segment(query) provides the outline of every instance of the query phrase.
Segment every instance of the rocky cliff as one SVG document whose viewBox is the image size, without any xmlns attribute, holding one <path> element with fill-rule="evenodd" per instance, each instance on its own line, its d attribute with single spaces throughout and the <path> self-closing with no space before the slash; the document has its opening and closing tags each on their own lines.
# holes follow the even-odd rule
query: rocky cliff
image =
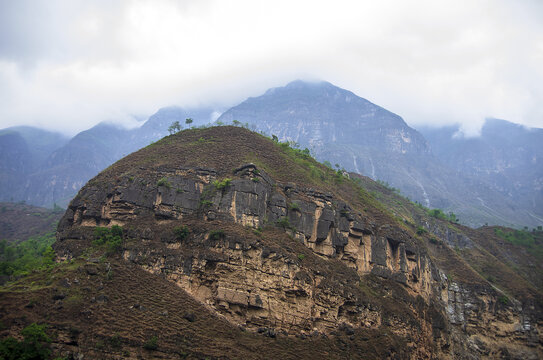
<svg viewBox="0 0 543 360">
<path fill-rule="evenodd" d="M 504 293 L 484 279 L 454 251 L 458 241 L 471 242 L 464 233 L 447 234 L 435 229 L 431 237 L 394 215 L 345 173 L 335 172 L 317 163 L 304 153 L 243 129 L 231 127 L 216 127 L 203 130 L 190 130 L 168 137 L 117 162 L 88 183 L 71 203 L 59 226 L 55 250 L 60 259 L 68 260 L 88 256 L 96 237 L 95 227 L 121 226 L 124 231 L 120 263 L 130 264 L 178 286 L 210 311 L 237 327 L 272 337 L 336 337 L 345 333 L 350 336 L 353 354 L 361 349 L 359 342 L 389 337 L 394 340 L 394 347 L 379 348 L 377 357 L 402 358 L 537 358 L 542 356 L 542 323 L 540 293 L 534 290 L 504 298 Z M 438 236 L 441 246 L 432 245 Z"/>
</svg>

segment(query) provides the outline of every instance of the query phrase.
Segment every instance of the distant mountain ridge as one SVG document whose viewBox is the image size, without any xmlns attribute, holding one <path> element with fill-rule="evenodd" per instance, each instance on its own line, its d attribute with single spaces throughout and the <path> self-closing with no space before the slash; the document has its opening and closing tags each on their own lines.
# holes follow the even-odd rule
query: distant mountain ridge
<svg viewBox="0 0 543 360">
<path fill-rule="evenodd" d="M 225 112 L 218 120 L 228 124 L 235 120 L 252 123 L 260 131 L 278 136 L 282 140 L 294 141 L 312 150 L 317 159 L 339 165 L 347 170 L 385 181 L 400 189 L 403 194 L 429 207 L 440 208 L 457 213 L 463 222 L 474 227 L 485 224 L 532 225 L 542 224 L 531 213 L 517 204 L 515 200 L 487 184 L 472 173 L 462 173 L 459 169 L 449 166 L 433 154 L 428 143 L 422 134 L 407 125 L 401 117 L 350 92 L 326 82 L 306 82 L 297 80 L 283 87 L 270 89 L 261 96 L 250 98 Z"/>
<path fill-rule="evenodd" d="M 338 164 L 341 168 L 387 182 L 411 199 L 431 208 L 438 208 L 456 213 L 464 224 L 477 227 L 487 223 L 518 227 L 543 225 L 543 170 L 541 165 L 543 129 L 528 130 L 507 122 L 494 120 L 485 125 L 481 138 L 460 140 L 452 137 L 458 130 L 457 126 L 438 129 L 422 128 L 420 132 L 412 128 L 399 116 L 351 92 L 327 82 L 308 82 L 297 80 L 284 86 L 270 89 L 260 96 L 252 97 L 223 113 L 216 121 L 228 124 L 237 121 L 250 124 L 259 131 L 298 143 L 301 147 L 310 149 L 318 160 Z M 217 118 L 218 112 L 212 107 L 185 109 L 178 107 L 167 107 L 159 110 L 139 128 L 128 130 L 104 122 L 69 139 L 59 134 L 28 127 L 11 128 L 0 131 L 0 201 L 21 201 L 40 206 L 66 205 L 85 182 L 120 158 L 165 136 L 172 122 L 179 121 L 183 126 L 186 118 L 194 118 L 193 126 L 208 124 Z"/>
<path fill-rule="evenodd" d="M 160 109 L 139 128 L 127 129 L 108 123 L 101 123 L 68 139 L 60 134 L 30 127 L 17 127 L 0 130 L 0 171 L 0 201 L 24 201 L 32 205 L 51 207 L 55 204 L 65 207 L 86 182 L 108 166 L 123 157 L 167 135 L 169 125 L 175 121 L 184 126 L 187 118 L 193 118 L 192 126 L 202 125 L 213 121 L 215 109 L 211 108 L 185 109 L 173 106 Z"/>
<path fill-rule="evenodd" d="M 444 163 L 455 170 L 481 179 L 493 189 L 512 199 L 523 208 L 528 209 L 531 215 L 538 221 L 543 222 L 543 157 L 543 129 L 529 128 L 503 120 L 495 119 L 487 119 L 478 137 L 466 138 L 461 135 L 459 126 L 453 126 L 438 128 L 422 127 L 420 131 L 430 143 L 433 153 Z"/>
</svg>

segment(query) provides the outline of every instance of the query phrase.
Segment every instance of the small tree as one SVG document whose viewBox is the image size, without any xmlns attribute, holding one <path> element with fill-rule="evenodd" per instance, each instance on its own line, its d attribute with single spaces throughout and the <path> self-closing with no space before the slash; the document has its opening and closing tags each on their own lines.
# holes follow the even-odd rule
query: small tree
<svg viewBox="0 0 543 360">
<path fill-rule="evenodd" d="M 238 126 L 242 123 L 241 122 L 237 120 L 233 120 L 232 122 L 234 126 Z"/>
<path fill-rule="evenodd" d="M 185 121 L 186 125 L 189 125 L 193 123 L 193 119 L 191 118 L 187 118 Z"/>
<path fill-rule="evenodd" d="M 171 135 L 176 133 L 180 131 L 181 130 L 181 126 L 179 122 L 180 121 L 175 121 L 169 126 L 168 130 L 170 134 Z"/>
</svg>

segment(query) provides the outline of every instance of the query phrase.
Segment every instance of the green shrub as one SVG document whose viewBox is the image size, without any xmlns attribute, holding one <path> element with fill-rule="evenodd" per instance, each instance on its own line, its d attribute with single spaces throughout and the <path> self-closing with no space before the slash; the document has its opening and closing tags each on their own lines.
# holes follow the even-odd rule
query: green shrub
<svg viewBox="0 0 543 360">
<path fill-rule="evenodd" d="M 305 255 L 303 254 L 298 254 L 297 256 L 299 260 L 304 260 L 305 259 Z"/>
<path fill-rule="evenodd" d="M 334 174 L 334 179 L 336 183 L 341 184 L 343 182 L 344 178 L 343 171 L 338 169 Z"/>
<path fill-rule="evenodd" d="M 189 232 L 189 228 L 185 225 L 181 226 L 179 226 L 174 228 L 173 230 L 174 234 L 178 240 L 182 241 L 186 239 L 188 236 Z"/>
<path fill-rule="evenodd" d="M 417 235 L 422 235 L 428 232 L 426 229 L 421 226 L 418 226 L 416 232 Z"/>
<path fill-rule="evenodd" d="M 289 210 L 298 211 L 300 210 L 299 204 L 293 202 L 288 205 Z"/>
<path fill-rule="evenodd" d="M 509 300 L 507 296 L 503 295 L 499 297 L 498 300 L 501 304 L 506 305 L 509 303 Z"/>
<path fill-rule="evenodd" d="M 432 210 L 428 210 L 427 214 L 432 217 L 437 218 L 442 220 L 446 220 L 447 219 L 445 213 L 440 209 L 430 209 Z"/>
<path fill-rule="evenodd" d="M 214 181 L 213 184 L 217 190 L 222 190 L 227 189 L 230 185 L 232 180 L 230 178 L 226 178 L 221 181 L 217 180 Z"/>
<path fill-rule="evenodd" d="M 122 346 L 121 342 L 121 338 L 119 334 L 117 332 L 114 336 L 109 339 L 110 345 L 115 349 L 120 349 Z"/>
<path fill-rule="evenodd" d="M 117 225 L 113 225 L 111 228 L 111 235 L 114 236 L 122 237 L 123 233 L 123 230 L 121 226 Z"/>
<path fill-rule="evenodd" d="M 112 254 L 117 252 L 121 249 L 122 243 L 122 239 L 119 237 L 113 237 L 107 244 L 107 252 L 108 254 Z"/>
<path fill-rule="evenodd" d="M 453 222 L 458 224 L 459 220 L 453 212 L 449 212 L 449 214 L 445 214 L 441 209 L 430 209 L 432 210 L 427 210 L 427 214 L 432 217 L 443 220 Z"/>
<path fill-rule="evenodd" d="M 204 208 L 211 206 L 213 203 L 212 201 L 208 200 L 202 200 L 200 201 L 200 205 L 203 209 Z"/>
<path fill-rule="evenodd" d="M 209 234 L 209 239 L 214 240 L 218 240 L 224 237 L 224 231 L 222 230 L 211 230 Z"/>
<path fill-rule="evenodd" d="M 439 240 L 434 237 L 432 237 L 429 239 L 430 243 L 431 243 L 435 245 L 439 244 Z"/>
<path fill-rule="evenodd" d="M 120 250 L 122 243 L 122 239 L 123 231 L 122 227 L 114 224 L 111 228 L 103 227 L 96 227 L 94 230 L 94 236 L 93 245 L 98 246 L 105 246 L 108 254 L 112 254 Z"/>
<path fill-rule="evenodd" d="M 163 186 L 169 189 L 171 188 L 171 184 L 170 183 L 167 179 L 168 178 L 162 177 L 164 178 L 159 179 L 157 183 L 157 185 L 158 187 Z"/>
<path fill-rule="evenodd" d="M 286 230 L 287 229 L 292 229 L 292 225 L 290 223 L 288 218 L 286 217 L 282 217 L 276 221 L 276 224 Z"/>
<path fill-rule="evenodd" d="M 158 339 L 157 336 L 152 336 L 151 338 L 144 343 L 143 347 L 148 350 L 156 350 L 158 347 L 157 343 Z"/>
</svg>

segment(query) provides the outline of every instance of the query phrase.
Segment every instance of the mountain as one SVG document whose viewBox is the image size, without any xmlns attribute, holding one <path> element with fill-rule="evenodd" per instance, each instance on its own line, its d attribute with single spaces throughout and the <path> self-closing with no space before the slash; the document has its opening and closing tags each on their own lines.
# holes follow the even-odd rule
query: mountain
<svg viewBox="0 0 543 360">
<path fill-rule="evenodd" d="M 438 128 L 425 127 L 420 129 L 431 145 L 434 154 L 444 163 L 457 171 L 481 179 L 493 189 L 514 200 L 518 207 L 529 210 L 529 214 L 538 222 L 543 222 L 543 160 L 543 129 L 529 128 L 503 120 L 493 119 L 487 119 L 481 131 L 480 136 L 468 138 L 462 136 L 458 126 L 453 126 Z"/>
<path fill-rule="evenodd" d="M 218 120 L 223 123 L 241 122 L 253 124 L 257 130 L 299 143 L 302 148 L 307 147 L 320 161 L 327 161 L 342 168 L 383 181 L 400 190 L 406 196 L 430 208 L 437 208 L 457 214 L 463 224 L 474 226 L 496 224 L 517 227 L 543 225 L 542 170 L 536 159 L 541 156 L 541 131 L 508 126 L 486 125 L 481 140 L 461 140 L 452 136 L 458 128 L 422 129 L 430 142 L 420 133 L 406 124 L 401 117 L 350 92 L 326 82 L 313 83 L 294 81 L 286 86 L 268 90 L 264 95 L 249 99 L 223 113 Z M 129 130 L 103 123 L 81 133 L 69 140 L 52 133 L 26 127 L 12 128 L 0 132 L 0 148 L 5 149 L 0 156 L 0 201 L 22 201 L 41 206 L 66 205 L 86 181 L 122 157 L 155 141 L 168 134 L 167 128 L 176 120 L 183 125 L 186 118 L 194 118 L 193 127 L 206 124 L 215 119 L 217 112 L 212 108 L 185 109 L 177 107 L 162 108 L 138 128 Z M 493 124 L 504 124 L 494 119 Z"/>
<path fill-rule="evenodd" d="M 59 263 L 53 267 L 36 271 L 3 287 L 0 299 L 2 336 L 14 335 L 33 322 L 47 325 L 53 356 L 81 358 L 242 358 L 329 359 L 359 358 L 378 359 L 493 358 L 534 359 L 543 356 L 543 308 L 541 283 L 534 283 L 516 263 L 523 252 L 526 263 L 534 261 L 531 272 L 542 272 L 543 232 L 519 232 L 529 237 L 529 243 L 516 244 L 510 229 L 489 227 L 475 230 L 428 215 L 425 210 L 370 179 L 333 170 L 315 161 L 307 153 L 240 127 L 226 126 L 187 130 L 165 138 L 118 161 L 89 181 L 72 201 L 59 224 L 54 247 Z M 505 243 L 506 253 L 497 248 L 500 241 Z"/>
<path fill-rule="evenodd" d="M 506 196 L 471 174 L 466 174 L 448 166 L 433 154 L 427 141 L 420 133 L 407 125 L 402 118 L 350 92 L 326 82 L 312 82 L 295 81 L 283 87 L 271 89 L 261 96 L 249 99 L 223 113 L 218 120 L 224 123 L 231 123 L 235 120 L 253 124 L 258 131 L 277 136 L 281 140 L 295 141 L 302 148 L 307 147 L 318 159 L 367 176 L 384 181 L 401 190 L 403 194 L 427 207 L 438 208 L 457 213 L 463 223 L 472 226 L 480 226 L 486 223 L 516 226 L 524 225 L 535 226 L 542 223 L 532 216 L 532 212 L 525 209 L 513 198 Z"/>
<path fill-rule="evenodd" d="M 24 201 L 30 204 L 51 207 L 55 204 L 66 206 L 76 193 L 88 180 L 120 158 L 157 140 L 168 134 L 168 127 L 175 121 L 179 121 L 184 127 L 186 118 L 193 118 L 192 126 L 207 124 L 213 120 L 215 110 L 210 108 L 185 109 L 178 107 L 169 107 L 161 109 L 137 129 L 125 129 L 109 123 L 101 123 L 76 135 L 72 139 L 67 139 L 58 134 L 27 127 L 19 127 L 7 129 L 0 132 L 0 147 L 6 149 L 0 160 L 0 169 L 4 170 L 0 179 L 0 200 L 11 201 Z"/>
<path fill-rule="evenodd" d="M 31 165 L 35 168 L 39 167 L 42 162 L 46 160 L 48 156 L 56 150 L 68 143 L 69 138 L 58 132 L 45 130 L 28 126 L 16 126 L 0 131 L 0 133 L 7 132 L 11 132 L 20 134 L 27 144 L 34 163 Z"/>
<path fill-rule="evenodd" d="M 68 139 L 59 133 L 52 132 L 30 127 L 22 126 L 0 130 L 0 201 L 18 201 L 25 200 L 23 184 L 30 175 L 41 168 L 49 155 L 68 142 Z"/>
</svg>

